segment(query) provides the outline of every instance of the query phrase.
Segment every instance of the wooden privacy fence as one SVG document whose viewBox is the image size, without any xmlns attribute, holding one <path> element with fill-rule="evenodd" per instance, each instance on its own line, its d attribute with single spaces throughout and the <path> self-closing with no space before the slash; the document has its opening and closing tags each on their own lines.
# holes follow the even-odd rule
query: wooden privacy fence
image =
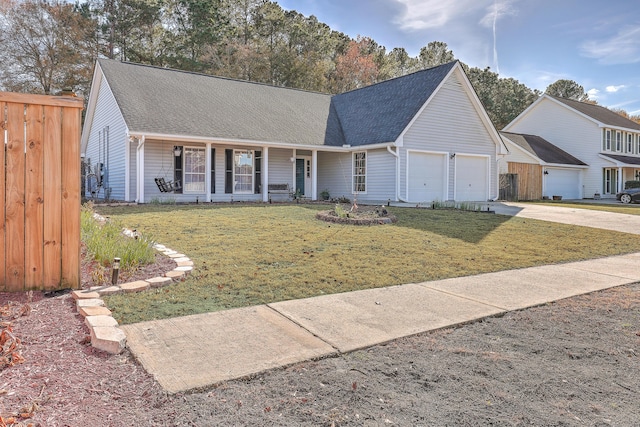
<svg viewBox="0 0 640 427">
<path fill-rule="evenodd" d="M 4 131 L 0 139 L 4 142 L 0 151 L 0 223 L 5 225 L 0 231 L 0 291 L 51 290 L 80 287 L 80 128 L 83 99 L 68 97 L 57 97 L 0 92 L 0 126 Z"/>
</svg>

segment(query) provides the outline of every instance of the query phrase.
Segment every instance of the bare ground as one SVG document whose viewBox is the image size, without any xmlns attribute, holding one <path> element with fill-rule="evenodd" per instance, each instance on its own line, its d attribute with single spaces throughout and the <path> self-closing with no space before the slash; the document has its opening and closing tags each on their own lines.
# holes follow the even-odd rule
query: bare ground
<svg viewBox="0 0 640 427">
<path fill-rule="evenodd" d="M 29 303 L 27 294 L 0 294 L 0 304 L 6 308 L 2 321 L 11 322 L 14 335 L 22 340 L 20 349 L 25 362 L 0 370 L 0 415 L 7 425 L 62 426 L 425 426 L 467 425 L 639 426 L 640 422 L 640 284 L 634 284 L 520 311 L 458 327 L 427 333 L 338 357 L 303 363 L 265 373 L 253 378 L 229 382 L 204 391 L 168 396 L 128 353 L 112 356 L 93 349 L 88 343 L 88 332 L 69 295 L 33 294 Z"/>
</svg>

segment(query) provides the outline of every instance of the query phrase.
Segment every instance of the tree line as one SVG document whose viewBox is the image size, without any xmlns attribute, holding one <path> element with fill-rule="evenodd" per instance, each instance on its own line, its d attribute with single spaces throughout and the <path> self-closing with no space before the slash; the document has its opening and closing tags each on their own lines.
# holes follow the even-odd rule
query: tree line
<svg viewBox="0 0 640 427">
<path fill-rule="evenodd" d="M 314 17 L 282 9 L 276 2 L 267 0 L 88 0 L 72 4 L 61 0 L 0 0 L 0 77 L 3 90 L 20 92 L 52 94 L 68 89 L 86 97 L 90 87 L 94 62 L 100 57 L 227 77 L 332 94 L 343 92 L 455 60 L 454 55 L 445 42 L 435 41 L 426 44 L 414 58 L 402 46 L 388 50 L 368 37 L 352 38 L 331 28 Z M 500 130 L 542 94 L 512 78 L 503 78 L 488 68 L 481 69 L 462 65 L 494 125 Z M 547 89 L 548 93 L 581 100 L 588 100 L 585 90 L 575 82 L 564 80 L 555 83 Z"/>
</svg>

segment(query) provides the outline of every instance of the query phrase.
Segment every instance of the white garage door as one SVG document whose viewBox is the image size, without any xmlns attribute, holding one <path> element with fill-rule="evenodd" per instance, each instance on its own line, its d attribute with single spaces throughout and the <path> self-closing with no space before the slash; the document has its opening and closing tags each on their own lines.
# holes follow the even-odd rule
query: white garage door
<svg viewBox="0 0 640 427">
<path fill-rule="evenodd" d="M 456 176 L 455 179 L 455 201 L 486 201 L 489 197 L 488 193 L 489 183 L 489 158 L 485 156 L 470 156 L 458 154 L 455 159 Z"/>
<path fill-rule="evenodd" d="M 410 152 L 408 159 L 408 201 L 417 203 L 426 202 L 437 200 L 441 201 L 446 200 L 446 182 L 445 178 L 446 174 L 446 154 L 437 154 Z"/>
<path fill-rule="evenodd" d="M 580 170 L 570 169 L 547 169 L 548 174 L 544 175 L 545 181 L 545 195 L 551 198 L 554 195 L 563 197 L 563 199 L 577 199 L 581 198 Z"/>
</svg>

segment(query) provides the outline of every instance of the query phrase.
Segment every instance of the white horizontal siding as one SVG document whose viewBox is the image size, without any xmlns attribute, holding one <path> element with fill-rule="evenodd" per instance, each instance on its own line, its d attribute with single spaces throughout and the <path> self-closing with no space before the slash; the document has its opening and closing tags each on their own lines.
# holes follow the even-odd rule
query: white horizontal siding
<svg viewBox="0 0 640 427">
<path fill-rule="evenodd" d="M 497 177 L 496 144 L 474 106 L 473 102 L 463 87 L 459 75 L 455 72 L 443 85 L 405 134 L 403 140 L 403 146 L 400 151 L 401 165 L 400 175 L 401 179 L 401 197 L 406 198 L 407 193 L 406 154 L 407 150 L 455 153 L 485 155 L 489 156 L 490 173 L 490 198 L 497 198 Z M 447 199 L 453 199 L 455 183 L 455 161 L 449 159 Z"/>
<path fill-rule="evenodd" d="M 602 131 L 597 124 L 562 105 L 549 99 L 543 99 L 509 128 L 510 132 L 538 135 L 582 161 L 590 166 L 583 174 L 582 187 L 582 193 L 585 197 L 602 191 L 602 167 L 612 167 L 610 163 L 598 156 L 602 146 Z"/>
<path fill-rule="evenodd" d="M 387 202 L 388 200 L 395 201 L 396 197 L 396 158 L 385 149 L 379 149 L 377 150 L 370 150 L 366 151 L 366 169 L 367 173 L 366 180 L 366 192 L 357 195 L 359 201 L 365 203 L 378 203 Z"/>
<path fill-rule="evenodd" d="M 343 197 L 352 199 L 351 184 L 351 153 L 318 152 L 318 193 L 324 190 L 328 190 L 332 198 Z"/>
<path fill-rule="evenodd" d="M 270 184 L 288 184 L 291 189 L 295 187 L 294 183 L 295 163 L 290 160 L 293 155 L 293 150 L 289 149 L 269 149 L 269 164 L 268 179 Z"/>
<path fill-rule="evenodd" d="M 114 200 L 125 200 L 125 144 L 127 136 L 127 128 L 112 92 L 104 78 L 99 89 L 93 121 L 87 141 L 87 147 L 85 153 L 85 161 L 90 160 L 92 167 L 99 163 L 105 164 L 105 177 L 111 190 L 110 198 Z M 108 126 L 108 146 L 102 136 Z M 104 197 L 104 193 L 100 192 L 99 197 Z"/>
</svg>

